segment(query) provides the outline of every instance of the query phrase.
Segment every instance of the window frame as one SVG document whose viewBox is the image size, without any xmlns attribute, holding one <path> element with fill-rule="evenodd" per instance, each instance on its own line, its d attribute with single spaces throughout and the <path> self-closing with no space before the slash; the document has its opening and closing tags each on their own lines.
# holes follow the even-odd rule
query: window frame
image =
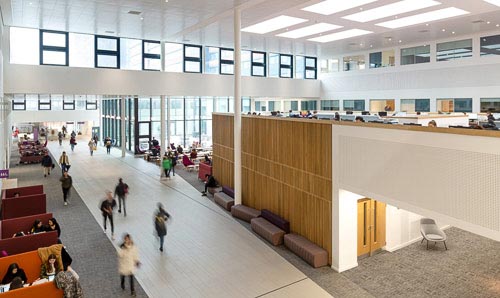
<svg viewBox="0 0 500 298">
<path fill-rule="evenodd" d="M 142 40 L 142 70 L 147 71 L 161 71 L 162 66 L 161 59 L 161 48 L 162 46 L 161 41 L 147 40 Z M 147 43 L 151 43 L 160 45 L 160 54 L 156 54 L 146 53 L 145 50 L 145 44 Z M 145 68 L 145 64 L 146 59 L 156 59 L 160 61 L 160 69 L 155 69 Z"/>
<path fill-rule="evenodd" d="M 63 102 L 62 106 L 63 110 L 75 110 L 75 101 L 74 97 L 71 99 L 66 99 L 64 95 L 63 97 Z M 71 106 L 68 108 L 66 108 L 66 104 L 67 105 Z"/>
<path fill-rule="evenodd" d="M 250 59 L 251 63 L 250 62 L 251 70 L 251 76 L 260 77 L 266 77 L 267 75 L 267 66 L 266 68 L 267 62 L 267 54 L 266 52 L 258 51 L 251 51 L 251 55 Z M 254 54 L 262 54 L 264 59 L 264 62 L 254 62 Z M 263 75 L 255 75 L 254 72 L 254 67 L 262 67 L 264 71 Z"/>
<path fill-rule="evenodd" d="M 69 66 L 69 33 L 62 31 L 49 30 L 39 29 L 39 51 L 40 51 L 39 55 L 40 65 L 59 66 Z M 45 46 L 43 41 L 43 37 L 44 33 L 59 34 L 65 36 L 65 47 L 53 46 Z M 44 63 L 44 51 L 56 52 L 60 52 L 65 53 L 65 64 L 58 64 Z"/>
<path fill-rule="evenodd" d="M 234 49 L 228 48 L 219 48 L 219 74 L 222 75 L 234 75 Z M 225 51 L 229 51 L 233 52 L 233 60 L 230 60 L 222 59 L 222 52 Z M 224 73 L 222 70 L 222 66 L 224 65 L 233 65 L 233 73 Z"/>
<path fill-rule="evenodd" d="M 16 102 L 15 103 L 16 99 L 14 96 L 12 99 L 12 111 L 26 111 L 26 94 L 23 94 L 23 102 Z M 22 108 L 14 108 L 17 106 L 22 106 Z"/>
<path fill-rule="evenodd" d="M 101 35 L 95 35 L 94 44 L 94 60 L 95 68 L 119 69 L 120 69 L 120 38 L 118 37 L 109 36 Z M 117 43 L 117 47 L 116 51 L 106 50 L 99 50 L 98 47 L 98 43 L 99 39 L 106 39 L 115 40 Z M 98 66 L 98 59 L 99 55 L 116 57 L 117 60 L 116 67 Z"/>
<path fill-rule="evenodd" d="M 187 44 L 183 44 L 183 72 L 186 73 L 202 73 L 202 65 L 203 59 L 202 46 L 200 45 Z M 199 51 L 199 58 L 190 57 L 186 57 L 186 48 L 190 48 L 188 47 L 197 48 Z M 186 71 L 186 62 L 197 62 L 199 65 L 199 71 Z"/>
<path fill-rule="evenodd" d="M 47 104 L 47 102 L 41 102 L 40 95 L 38 95 L 38 110 L 41 111 L 46 111 L 51 110 L 51 102 L 52 102 L 50 98 L 50 96 Z M 42 106 L 46 106 L 48 105 L 48 109 L 44 108 L 42 110 Z"/>
<path fill-rule="evenodd" d="M 304 56 L 305 57 L 304 64 L 304 79 L 311 79 L 316 80 L 317 78 L 317 59 L 316 57 Z M 307 60 L 310 59 L 314 60 L 314 67 L 307 66 Z M 311 78 L 307 77 L 307 73 L 308 69 L 310 71 L 314 71 L 314 78 Z"/>
<path fill-rule="evenodd" d="M 293 78 L 294 76 L 294 58 L 292 54 L 279 54 L 279 78 Z M 282 64 L 282 59 L 280 59 L 284 56 L 285 57 L 289 57 L 290 59 L 290 63 L 289 65 L 285 64 Z M 289 69 L 290 71 L 290 76 L 282 76 L 282 69 Z"/>
<path fill-rule="evenodd" d="M 86 110 L 97 110 L 97 104 L 98 100 L 97 99 L 93 100 L 95 101 L 91 100 L 86 99 Z M 95 106 L 95 108 L 89 108 L 89 106 Z"/>
</svg>

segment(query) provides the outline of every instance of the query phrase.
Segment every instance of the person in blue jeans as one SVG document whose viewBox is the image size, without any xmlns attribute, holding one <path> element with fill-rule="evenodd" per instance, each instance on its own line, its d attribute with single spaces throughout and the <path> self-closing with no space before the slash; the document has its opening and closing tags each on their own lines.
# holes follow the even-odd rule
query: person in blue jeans
<svg viewBox="0 0 500 298">
<path fill-rule="evenodd" d="M 170 214 L 165 210 L 164 209 L 162 204 L 158 202 L 158 210 L 155 215 L 155 227 L 157 234 L 160 239 L 160 246 L 159 251 L 163 252 L 164 239 L 167 234 L 167 232 L 166 221 L 170 218 Z"/>
</svg>

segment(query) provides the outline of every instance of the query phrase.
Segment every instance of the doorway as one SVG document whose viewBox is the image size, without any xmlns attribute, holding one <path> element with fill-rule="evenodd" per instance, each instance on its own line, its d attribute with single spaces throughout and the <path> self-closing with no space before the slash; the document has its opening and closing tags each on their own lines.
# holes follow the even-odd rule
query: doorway
<svg viewBox="0 0 500 298">
<path fill-rule="evenodd" d="M 358 257 L 372 256 L 376 252 L 386 245 L 386 204 L 367 198 L 358 200 L 358 212 Z"/>
</svg>

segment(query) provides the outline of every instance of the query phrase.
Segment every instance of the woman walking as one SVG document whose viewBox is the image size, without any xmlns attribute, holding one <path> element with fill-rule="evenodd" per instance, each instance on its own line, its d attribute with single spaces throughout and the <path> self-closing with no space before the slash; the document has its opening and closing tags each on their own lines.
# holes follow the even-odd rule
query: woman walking
<svg viewBox="0 0 500 298">
<path fill-rule="evenodd" d="M 138 251 L 132 240 L 130 234 L 125 234 L 123 243 L 120 246 L 120 250 L 118 253 L 118 270 L 120 275 L 121 281 L 121 286 L 122 290 L 125 290 L 125 277 L 128 276 L 130 281 L 131 296 L 136 296 L 134 285 L 134 273 L 136 268 L 140 266 L 138 255 Z"/>
<path fill-rule="evenodd" d="M 71 136 L 70 141 L 71 151 L 74 152 L 74 148 L 77 143 L 76 140 L 74 136 Z"/>
<path fill-rule="evenodd" d="M 69 197 L 70 190 L 72 186 L 72 177 L 67 173 L 69 172 L 65 171 L 60 179 L 61 184 L 63 193 L 64 205 L 66 206 L 68 205 L 67 201 L 68 195 Z"/>
<path fill-rule="evenodd" d="M 63 151 L 63 152 L 59 159 L 59 164 L 61 165 L 61 169 L 63 174 L 69 170 L 70 166 L 69 158 L 65 151 Z"/>
<path fill-rule="evenodd" d="M 88 141 L 88 146 L 90 151 L 90 155 L 93 156 L 94 149 L 95 151 L 96 149 L 96 144 L 94 140 L 95 139 L 90 139 L 89 143 Z"/>
</svg>

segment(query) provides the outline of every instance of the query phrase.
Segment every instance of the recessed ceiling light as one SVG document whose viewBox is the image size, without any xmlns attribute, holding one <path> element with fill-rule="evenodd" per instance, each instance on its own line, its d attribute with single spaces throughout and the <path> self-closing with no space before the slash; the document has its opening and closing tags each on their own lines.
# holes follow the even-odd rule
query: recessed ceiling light
<svg viewBox="0 0 500 298">
<path fill-rule="evenodd" d="M 500 27 L 500 24 L 496 24 L 496 27 Z"/>
<path fill-rule="evenodd" d="M 488 21 L 485 23 L 489 24 L 492 22 Z"/>
<path fill-rule="evenodd" d="M 363 46 L 363 44 L 361 43 L 358 45 Z"/>
<path fill-rule="evenodd" d="M 383 27 L 394 29 L 423 23 L 437 20 L 441 20 L 462 15 L 469 14 L 470 12 L 457 8 L 453 7 L 442 9 L 429 12 L 389 21 L 376 24 L 377 25 Z"/>
<path fill-rule="evenodd" d="M 425 26 L 429 26 L 428 22 L 426 25 L 425 23 Z"/>
<path fill-rule="evenodd" d="M 452 31 L 452 34 L 455 34 L 455 31 Z"/>
<path fill-rule="evenodd" d="M 372 46 L 374 45 L 370 45 L 370 48 L 374 47 Z"/>
<path fill-rule="evenodd" d="M 402 43 L 402 40 L 397 41 L 400 43 Z"/>
<path fill-rule="evenodd" d="M 320 33 L 337 29 L 342 28 L 342 26 L 335 25 L 326 23 L 319 23 L 309 26 L 305 27 L 295 30 L 284 33 L 283 33 L 276 35 L 280 37 L 291 38 L 300 38 Z"/>
<path fill-rule="evenodd" d="M 332 0 L 328 0 L 301 9 L 303 10 L 316 13 L 325 15 L 329 15 L 346 10 L 377 1 L 378 0 L 356 0 L 344 1 Z"/>
<path fill-rule="evenodd" d="M 447 30 L 445 29 L 440 30 L 443 32 L 444 32 Z"/>
<path fill-rule="evenodd" d="M 373 33 L 372 31 L 363 30 L 359 29 L 350 29 L 352 30 L 348 30 L 331 34 L 326 35 L 319 37 L 308 39 L 310 41 L 314 41 L 324 43 L 339 40 L 345 39 L 353 37 L 365 35 Z"/>
<path fill-rule="evenodd" d="M 441 3 L 433 0 L 406 0 L 382 6 L 372 9 L 350 15 L 344 17 L 342 18 L 346 19 L 359 22 L 367 22 L 387 17 L 405 13 L 434 6 L 442 4 Z"/>
<path fill-rule="evenodd" d="M 305 19 L 299 18 L 282 15 L 281 16 L 270 19 L 242 29 L 242 31 L 247 32 L 253 33 L 262 34 L 268 33 L 274 31 L 302 23 L 308 21 Z"/>
<path fill-rule="evenodd" d="M 144 17 L 139 18 L 142 20 L 144 20 Z"/>
<path fill-rule="evenodd" d="M 489 3 L 500 7 L 500 0 L 484 0 L 484 1 Z"/>
</svg>

